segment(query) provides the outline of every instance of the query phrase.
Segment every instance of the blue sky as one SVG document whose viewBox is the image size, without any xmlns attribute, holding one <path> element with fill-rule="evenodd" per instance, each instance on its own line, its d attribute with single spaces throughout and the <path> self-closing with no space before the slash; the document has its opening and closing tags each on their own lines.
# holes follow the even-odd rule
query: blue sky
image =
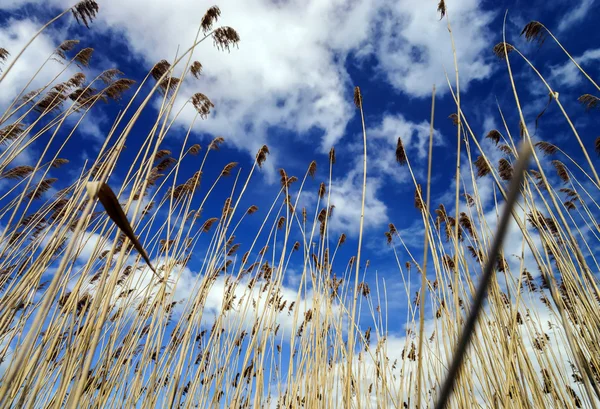
<svg viewBox="0 0 600 409">
<path fill-rule="evenodd" d="M 362 150 L 360 117 L 352 101 L 353 86 L 361 86 L 367 130 L 369 158 L 366 224 L 363 260 L 371 260 L 367 280 L 373 284 L 376 273 L 404 295 L 394 256 L 383 235 L 390 221 L 396 225 L 416 254 L 420 254 L 423 238 L 419 212 L 413 206 L 414 187 L 406 167 L 401 167 L 393 160 L 397 137 L 401 136 L 418 179 L 424 183 L 432 85 L 437 86 L 433 164 L 432 207 L 442 203 L 452 212 L 456 130 L 448 116 L 455 111 L 444 78 L 444 67 L 454 83 L 452 51 L 445 20 L 440 22 L 435 1 L 343 1 L 272 1 L 255 0 L 244 2 L 226 1 L 216 3 L 223 11 L 219 24 L 234 26 L 241 38 L 239 49 L 223 52 L 215 50 L 208 40 L 194 55 L 205 66 L 201 79 L 184 83 L 183 96 L 199 91 L 208 95 L 215 105 L 212 115 L 196 124 L 191 139 L 205 147 L 214 136 L 224 136 L 227 142 L 210 158 L 212 168 L 204 174 L 207 181 L 215 177 L 226 163 L 236 160 L 247 173 L 258 148 L 266 143 L 272 153 L 243 200 L 244 207 L 256 203 L 263 215 L 279 190 L 277 169 L 284 167 L 289 175 L 303 176 L 311 160 L 318 162 L 318 173 L 305 200 L 311 203 L 320 182 L 328 180 L 328 150 L 335 146 L 333 203 L 336 207 L 331 226 L 335 236 L 345 232 L 350 238 L 338 257 L 348 259 L 355 251 L 359 216 Z M 586 113 L 576 99 L 582 94 L 595 92 L 549 38 L 541 48 L 525 42 L 518 34 L 527 22 L 538 19 L 551 29 L 594 79 L 598 76 L 600 34 L 595 25 L 600 5 L 593 0 L 563 1 L 447 1 L 459 62 L 462 107 L 480 141 L 494 127 L 504 133 L 496 102 L 501 106 L 512 133 L 518 134 L 518 118 L 505 64 L 494 56 L 491 48 L 502 39 L 502 20 L 507 9 L 507 40 L 526 54 L 557 90 L 591 153 L 597 135 L 598 112 Z M 98 17 L 89 30 L 76 24 L 72 18 L 64 18 L 39 38 L 23 57 L 24 61 L 3 84 L 0 105 L 6 106 L 7 98 L 19 86 L 19 69 L 33 69 L 64 39 L 79 38 L 82 46 L 95 48 L 88 75 L 116 66 L 128 77 L 140 81 L 158 60 L 175 58 L 178 46 L 185 50 L 192 42 L 200 19 L 211 3 L 195 1 L 128 1 L 101 1 Z M 0 7 L 0 45 L 16 55 L 18 48 L 43 22 L 71 3 L 64 0 L 39 1 L 5 0 Z M 77 138 L 66 149 L 73 169 L 78 169 L 86 158 L 93 158 L 118 111 L 125 106 L 129 92 L 121 103 L 96 108 L 86 119 Z M 548 100 L 546 89 L 516 55 L 510 58 L 529 127 Z M 578 160 L 583 158 L 555 104 L 551 104 L 536 131 L 537 138 L 556 143 Z M 185 111 L 163 147 L 177 152 L 194 111 Z M 158 101 L 141 118 L 132 133 L 133 144 L 149 131 Z M 231 181 L 221 185 L 204 213 L 218 215 L 231 186 Z M 260 217 L 250 218 L 238 238 L 244 248 L 258 227 Z M 35 145 L 20 159 L 24 164 L 41 150 Z M 189 176 L 196 170 L 193 160 L 183 169 Z M 128 156 L 138 153 L 133 149 L 125 152 L 121 164 L 126 167 Z M 394 306 L 403 314 L 405 299 L 399 299 Z M 400 261 L 408 261 L 408 254 L 399 249 Z M 110 184 L 119 185 L 120 168 Z M 490 188 L 485 203 L 493 205 Z"/>
</svg>

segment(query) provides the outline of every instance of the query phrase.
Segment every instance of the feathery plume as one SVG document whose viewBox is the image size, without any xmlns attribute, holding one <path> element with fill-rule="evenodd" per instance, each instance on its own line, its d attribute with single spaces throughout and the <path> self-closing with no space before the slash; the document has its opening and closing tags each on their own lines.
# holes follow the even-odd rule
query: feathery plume
<svg viewBox="0 0 600 409">
<path fill-rule="evenodd" d="M 335 164 L 336 159 L 335 152 L 335 150 L 333 146 L 330 150 L 329 155 L 329 160 L 331 165 Z"/>
<path fill-rule="evenodd" d="M 123 72 L 115 68 L 111 68 L 106 70 L 101 73 L 99 77 L 107 86 L 113 83 L 117 78 L 118 77 L 123 75 Z"/>
<path fill-rule="evenodd" d="M 540 47 L 544 42 L 546 38 L 546 33 L 543 26 L 540 22 L 536 21 L 531 21 L 525 26 L 520 35 L 522 36 L 524 35 L 527 41 L 530 42 L 536 41 Z"/>
<path fill-rule="evenodd" d="M 73 59 L 76 64 L 81 67 L 89 67 L 89 63 L 94 50 L 94 49 L 89 47 L 83 49 L 79 51 Z"/>
<path fill-rule="evenodd" d="M 4 144 L 14 140 L 20 137 L 24 130 L 23 124 L 19 123 L 15 123 L 8 125 L 0 130 L 0 144 Z"/>
<path fill-rule="evenodd" d="M 420 210 L 424 210 L 424 204 L 422 198 L 422 189 L 420 184 L 418 184 L 415 190 L 415 207 Z"/>
<path fill-rule="evenodd" d="M 457 113 L 452 113 L 448 118 L 452 120 L 453 125 L 458 126 L 458 125 L 460 121 Z"/>
<path fill-rule="evenodd" d="M 500 141 L 502 136 L 500 132 L 498 130 L 494 129 L 495 130 L 491 130 L 486 136 L 487 139 L 491 139 L 497 145 Z"/>
<path fill-rule="evenodd" d="M 213 224 L 219 220 L 218 218 L 213 218 L 206 220 L 201 229 L 204 232 L 209 232 Z"/>
<path fill-rule="evenodd" d="M 43 180 L 39 183 L 37 187 L 31 189 L 26 195 L 27 198 L 32 199 L 39 199 L 46 192 L 47 192 L 58 179 L 56 178 L 48 178 Z"/>
<path fill-rule="evenodd" d="M 236 162 L 230 162 L 224 167 L 221 173 L 221 176 L 226 177 L 230 175 L 232 170 L 239 164 Z"/>
<path fill-rule="evenodd" d="M 255 205 L 253 205 L 249 207 L 246 213 L 249 215 L 250 215 L 254 213 L 258 210 L 258 207 Z"/>
<path fill-rule="evenodd" d="M 218 19 L 221 14 L 219 7 L 215 5 L 209 8 L 204 15 L 201 21 L 201 27 L 204 33 L 205 33 L 211 30 L 214 24 Z"/>
<path fill-rule="evenodd" d="M 63 59 L 66 59 L 66 53 L 70 51 L 78 44 L 79 44 L 79 40 L 65 40 L 56 48 L 55 53 L 58 56 Z M 1 60 L 1 55 L 0 58 Z"/>
<path fill-rule="evenodd" d="M 217 49 L 226 50 L 229 52 L 232 45 L 237 47 L 240 40 L 238 33 L 231 27 L 220 27 L 213 31 L 213 40 L 214 44 Z"/>
<path fill-rule="evenodd" d="M 134 80 L 122 78 L 113 82 L 101 92 L 114 101 L 117 101 L 121 99 L 124 92 L 128 91 L 136 82 Z"/>
<path fill-rule="evenodd" d="M 259 150 L 256 156 L 256 161 L 259 167 L 262 168 L 262 165 L 266 159 L 267 155 L 270 153 L 268 148 L 267 145 L 263 145 Z"/>
<path fill-rule="evenodd" d="M 477 169 L 477 177 L 482 177 L 487 175 L 492 172 L 488 162 L 487 161 L 483 156 L 479 156 L 474 163 Z"/>
<path fill-rule="evenodd" d="M 578 98 L 578 102 L 585 106 L 586 107 L 586 111 L 589 111 L 595 108 L 600 108 L 600 98 L 597 97 L 590 94 L 584 94 Z"/>
<path fill-rule="evenodd" d="M 310 164 L 308 170 L 308 174 L 314 179 L 316 173 L 317 167 L 316 161 L 313 160 Z M 600 136 L 599 139 L 600 141 Z"/>
<path fill-rule="evenodd" d="M 354 91 L 354 103 L 356 107 L 356 108 L 361 109 L 362 107 L 362 97 L 360 89 L 358 86 L 355 86 Z"/>
<path fill-rule="evenodd" d="M 512 148 L 506 144 L 502 144 L 498 145 L 498 147 L 499 150 L 507 155 L 515 156 Z"/>
<path fill-rule="evenodd" d="M 553 155 L 558 151 L 558 148 L 554 145 L 548 142 L 542 141 L 535 143 L 535 147 L 539 148 L 542 153 L 546 156 Z"/>
<path fill-rule="evenodd" d="M 62 165 L 70 163 L 68 159 L 58 158 L 54 160 L 53 160 L 51 164 L 51 167 L 54 168 L 60 168 Z"/>
<path fill-rule="evenodd" d="M 437 10 L 440 14 L 440 21 L 446 14 L 446 9 L 445 0 L 440 0 L 437 7 Z"/>
<path fill-rule="evenodd" d="M 500 177 L 504 180 L 507 181 L 511 180 L 513 175 L 513 168 L 511 164 L 505 159 L 503 158 L 499 160 L 499 167 L 498 169 Z"/>
<path fill-rule="evenodd" d="M 91 23 L 99 10 L 99 6 L 95 0 L 83 0 L 76 4 L 71 10 L 77 22 L 81 24 L 82 22 L 89 29 L 89 23 Z"/>
<path fill-rule="evenodd" d="M 321 182 L 318 193 L 319 199 L 320 197 L 322 200 L 326 193 L 326 186 L 324 182 Z"/>
<path fill-rule="evenodd" d="M 505 58 L 505 54 L 509 54 L 510 52 L 514 51 L 514 47 L 512 45 L 505 42 L 500 42 L 493 47 L 493 51 L 496 56 L 500 59 L 504 59 Z"/>
<path fill-rule="evenodd" d="M 555 168 L 559 177 L 560 177 L 563 182 L 567 183 L 570 179 L 566 166 L 561 162 L 558 160 L 554 160 L 553 159 L 552 164 Z"/>
<path fill-rule="evenodd" d="M 191 155 L 196 156 L 201 150 L 201 146 L 198 144 L 193 144 L 188 150 L 188 151 Z"/>
<path fill-rule="evenodd" d="M 201 63 L 198 61 L 194 61 L 191 66 L 190 69 L 191 74 L 196 78 L 198 79 L 200 77 L 202 69 L 203 68 Z"/>
<path fill-rule="evenodd" d="M 225 140 L 223 137 L 218 137 L 211 141 L 211 142 L 208 149 L 211 150 L 219 150 L 220 146 Z"/>
<path fill-rule="evenodd" d="M 23 165 L 25 166 L 18 166 L 7 171 L 2 174 L 0 174 L 0 179 L 4 178 L 5 179 L 22 179 L 28 176 L 34 171 L 34 167 Z"/>
<path fill-rule="evenodd" d="M 1 48 L 0 46 L 0 62 L 4 62 L 8 57 L 11 54 L 5 48 Z"/>
<path fill-rule="evenodd" d="M 199 114 L 202 119 L 206 119 L 210 111 L 211 108 L 214 108 L 214 105 L 207 96 L 202 93 L 197 93 L 192 96 L 191 100 L 192 104 Z"/>
<path fill-rule="evenodd" d="M 398 136 L 396 150 L 395 152 L 397 164 L 398 163 L 401 165 L 405 165 L 407 162 L 407 158 L 405 150 L 400 136 L 399 138 Z"/>
</svg>

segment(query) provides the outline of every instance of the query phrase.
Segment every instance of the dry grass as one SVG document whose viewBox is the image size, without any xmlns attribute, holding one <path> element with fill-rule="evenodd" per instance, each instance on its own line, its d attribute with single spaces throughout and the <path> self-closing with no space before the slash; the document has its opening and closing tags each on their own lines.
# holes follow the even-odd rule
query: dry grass
<svg viewBox="0 0 600 409">
<path fill-rule="evenodd" d="M 333 147 L 329 155 L 327 181 L 312 183 L 318 172 L 315 160 L 297 178 L 280 169 L 281 183 L 266 209 L 245 205 L 247 188 L 270 154 L 267 145 L 258 149 L 252 168 L 239 170 L 233 161 L 211 180 L 204 176 L 224 139 L 218 136 L 207 147 L 188 143 L 193 124 L 209 115 L 213 104 L 202 92 L 184 97 L 197 112 L 177 153 L 165 149 L 164 143 L 179 112 L 172 111 L 184 81 L 201 79 L 202 64 L 193 60 L 194 50 L 209 38 L 218 49 L 229 50 L 241 40 L 232 27 L 215 27 L 222 12 L 212 6 L 202 20 L 195 43 L 174 61 L 159 61 L 138 84 L 114 68 L 88 80 L 84 72 L 93 62 L 92 48 L 78 49 L 77 39 L 61 44 L 50 58 L 62 58 L 66 69 L 77 65 L 83 71 L 64 82 L 54 80 L 41 89 L 29 93 L 29 82 L 0 117 L 0 180 L 2 184 L 0 207 L 0 350 L 3 371 L 0 386 L 1 407 L 144 407 L 413 408 L 434 406 L 472 303 L 483 266 L 493 258 L 489 251 L 509 182 L 517 179 L 518 138 L 533 151 L 533 168 L 527 171 L 511 216 L 521 249 L 520 254 L 497 254 L 484 308 L 459 371 L 448 407 L 565 408 L 596 407 L 600 401 L 599 299 L 595 250 L 600 239 L 597 196 L 600 181 L 586 149 L 600 150 L 600 142 L 584 143 L 550 85 L 517 48 L 503 41 L 491 51 L 505 61 L 520 116 L 517 139 L 502 116 L 504 129 L 488 132 L 494 151 L 486 151 L 473 131 L 457 90 L 451 89 L 458 110 L 452 116 L 458 139 L 455 203 L 430 204 L 431 170 L 427 180 L 416 180 L 407 148 L 398 137 L 395 155 L 398 165 L 408 167 L 415 190 L 414 202 L 423 220 L 424 258 L 414 258 L 402 234 L 391 222 L 385 235 L 405 291 L 390 293 L 385 280 L 364 281 L 370 267 L 361 251 L 366 188 L 367 136 L 360 88 L 353 95 L 363 123 L 364 169 L 359 237 L 333 236 L 328 226 L 334 210 L 331 194 L 336 157 Z M 581 147 L 586 163 L 577 163 L 557 144 L 532 141 L 516 92 L 510 61 L 517 57 L 537 74 Z M 116 119 L 95 159 L 80 169 L 73 168 L 65 149 L 83 119 L 99 103 L 120 100 L 126 92 L 134 94 Z M 407 300 L 406 337 L 393 337 L 387 326 L 403 319 L 387 312 L 390 298 Z M 162 101 L 148 135 L 129 137 L 134 126 L 152 98 Z M 86 0 L 58 15 L 37 33 L 71 11 L 80 23 L 89 26 L 99 10 L 94 0 Z M 522 31 L 526 39 L 541 44 L 554 35 L 539 22 L 532 22 Z M 43 149 L 35 165 L 15 166 L 15 156 L 33 144 Z M 490 213 L 478 195 L 482 177 L 493 188 L 495 206 Z M 11 61 L 0 77 L 1 82 L 20 55 L 0 48 L 0 62 Z M 340 260 L 338 249 L 355 239 L 359 249 L 347 260 Z M 304 191 L 312 188 L 316 202 L 314 209 L 298 208 Z M 295 290 L 282 286 L 292 270 L 301 272 Z M 588 109 L 596 107 L 597 98 L 587 93 L 579 100 Z M 60 166 L 79 176 L 69 179 L 52 177 Z M 126 171 L 119 188 L 110 179 L 117 167 Z M 242 230 L 251 242 L 237 243 L 235 234 Z M 437 4 L 442 18 L 449 18 L 445 2 Z M 125 145 L 135 158 L 122 161 Z M 262 214 L 262 219 L 252 225 L 245 220 Z M 153 88 L 144 96 L 141 91 L 150 80 Z M 194 259 L 194 275 L 186 267 Z M 81 120 L 65 121 L 77 113 Z"/>
</svg>

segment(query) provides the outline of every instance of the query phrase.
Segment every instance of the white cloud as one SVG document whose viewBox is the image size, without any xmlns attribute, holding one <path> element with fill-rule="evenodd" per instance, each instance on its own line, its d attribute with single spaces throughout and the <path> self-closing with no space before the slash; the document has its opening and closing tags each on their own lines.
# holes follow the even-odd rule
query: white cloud
<svg viewBox="0 0 600 409">
<path fill-rule="evenodd" d="M 590 9 L 594 4 L 596 0 L 581 0 L 580 4 L 575 7 L 571 7 L 571 4 L 569 4 L 569 9 L 570 11 L 561 17 L 559 27 L 558 26 L 559 31 L 564 31 L 570 28 L 573 24 L 578 22 L 582 20 L 587 16 Z"/>
<path fill-rule="evenodd" d="M 3 112 L 29 81 L 32 76 L 47 58 L 53 53 L 59 42 L 52 39 L 49 32 L 39 36 L 23 54 L 8 73 L 0 85 L 2 92 L 0 92 L 0 108 Z M 5 70 L 10 62 L 22 49 L 40 28 L 40 23 L 30 20 L 18 20 L 10 19 L 0 30 L 0 47 L 7 49 L 11 54 L 1 68 Z M 53 60 L 48 62 L 43 70 L 33 80 L 27 90 L 37 89 L 46 85 L 66 67 Z M 60 77 L 65 78 L 68 73 Z"/>
<path fill-rule="evenodd" d="M 444 70 L 447 71 L 452 83 L 454 83 L 454 62 L 451 42 L 445 21 L 440 22 L 433 3 L 424 2 L 419 0 L 386 3 L 380 12 L 378 22 L 380 33 L 374 41 L 375 51 L 381 70 L 393 86 L 412 96 L 426 96 L 431 95 L 432 84 L 436 84 L 440 93 L 448 91 Z M 462 89 L 466 89 L 470 81 L 485 79 L 491 74 L 491 67 L 486 62 L 484 56 L 491 54 L 490 45 L 491 41 L 487 28 L 493 17 L 493 13 L 481 11 L 481 0 L 463 0 L 449 3 L 448 4 L 455 44 Z"/>
<path fill-rule="evenodd" d="M 572 87 L 578 85 L 585 78 L 579 70 L 571 61 L 566 61 L 564 64 L 552 66 L 549 80 L 549 84 L 554 87 L 560 86 L 565 87 Z M 586 64 L 597 61 L 600 57 L 600 48 L 592 49 L 585 51 L 581 56 L 573 58 L 585 69 Z"/>
<path fill-rule="evenodd" d="M 275 4 L 266 0 L 252 0 L 244 2 L 225 1 L 221 3 L 222 18 L 219 24 L 231 25 L 240 33 L 241 45 L 229 54 L 218 52 L 208 42 L 197 49 L 195 56 L 205 66 L 203 80 L 185 85 L 183 92 L 187 96 L 198 91 L 205 93 L 215 102 L 216 108 L 209 119 L 198 124 L 198 130 L 225 136 L 230 142 L 254 154 L 260 145 L 268 141 L 266 134 L 271 127 L 279 127 L 301 135 L 317 129 L 318 144 L 325 152 L 343 137 L 348 120 L 355 114 L 351 100 L 352 80 L 346 68 L 347 59 L 354 53 L 362 58 L 372 53 L 376 58 L 379 69 L 394 87 L 412 96 L 427 96 L 434 82 L 441 86 L 445 84 L 443 66 L 453 72 L 452 51 L 445 23 L 438 20 L 435 4 L 418 1 L 396 2 L 389 0 L 366 1 L 332 0 L 291 1 Z M 144 0 L 130 0 L 126 2 L 103 2 L 93 30 L 107 28 L 124 39 L 132 51 L 143 57 L 148 68 L 161 59 L 173 59 L 177 49 L 185 50 L 195 37 L 198 24 L 208 4 L 185 1 L 148 3 Z M 481 0 L 468 0 L 450 4 L 463 88 L 472 80 L 486 78 L 491 70 L 482 57 L 484 49 L 488 47 L 486 26 L 491 17 L 490 13 L 481 11 Z M 194 113 L 190 110 L 181 116 L 181 123 L 186 127 Z M 53 0 L 54 4 L 66 7 L 72 3 L 67 0 Z M 16 7 L 12 3 L 4 8 Z"/>
</svg>

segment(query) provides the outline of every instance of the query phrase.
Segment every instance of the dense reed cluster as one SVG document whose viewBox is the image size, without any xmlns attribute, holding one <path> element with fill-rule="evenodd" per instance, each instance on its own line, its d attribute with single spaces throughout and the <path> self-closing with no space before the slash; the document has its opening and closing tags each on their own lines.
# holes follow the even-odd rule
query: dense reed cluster
<svg viewBox="0 0 600 409">
<path fill-rule="evenodd" d="M 216 27 L 222 12 L 214 5 L 199 22 L 202 36 L 174 61 L 161 60 L 150 68 L 147 78 L 137 82 L 115 68 L 92 77 L 93 49 L 80 46 L 79 40 L 63 41 L 48 58 L 62 61 L 64 70 L 42 89 L 22 89 L 0 117 L 0 406 L 26 408 L 92 407 L 263 408 L 431 408 L 436 401 L 492 241 L 507 186 L 514 177 L 519 141 L 534 147 L 533 164 L 520 188 L 522 198 L 511 214 L 521 253 L 499 254 L 488 298 L 448 407 L 535 408 L 570 408 L 595 407 L 600 403 L 600 299 L 595 252 L 600 240 L 597 201 L 600 181 L 587 150 L 600 151 L 600 138 L 590 144 L 571 128 L 585 161 L 576 162 L 560 145 L 533 139 L 519 108 L 520 121 L 482 136 L 473 134 L 467 108 L 462 107 L 453 88 L 457 111 L 450 117 L 463 144 L 458 159 L 459 184 L 454 203 L 429 205 L 431 180 L 418 180 L 408 150 L 399 136 L 395 152 L 396 166 L 408 167 L 414 187 L 414 205 L 421 217 L 426 250 L 424 259 L 410 251 L 405 231 L 390 223 L 384 237 L 398 270 L 396 287 L 372 277 L 368 260 L 361 259 L 362 223 L 358 238 L 329 231 L 335 208 L 331 195 L 337 154 L 332 147 L 325 164 L 312 161 L 302 175 L 294 176 L 280 168 L 280 184 L 264 195 L 271 203 L 263 210 L 248 201 L 247 189 L 270 155 L 266 144 L 257 151 L 250 169 L 239 170 L 237 162 L 229 162 L 217 173 L 209 171 L 224 139 L 218 136 L 204 147 L 192 140 L 194 122 L 208 117 L 215 105 L 203 92 L 183 96 L 184 83 L 202 87 L 202 64 L 192 56 L 207 38 L 221 51 L 236 48 L 241 39 L 232 27 Z M 78 127 L 99 102 L 112 104 L 128 98 L 94 157 L 78 169 L 66 146 L 81 136 Z M 177 151 L 165 148 L 165 141 L 174 131 L 176 101 L 185 100 L 197 113 Z M 511 60 L 516 58 L 540 76 L 553 104 L 562 105 L 550 85 L 516 47 L 503 41 L 491 50 L 509 69 L 509 83 L 514 87 Z M 56 17 L 47 26 L 69 12 L 88 29 L 101 10 L 95 0 L 84 0 Z M 541 46 L 547 38 L 559 41 L 538 21 L 523 28 L 524 38 Z M 366 190 L 367 136 L 361 90 L 356 86 L 352 100 L 361 116 L 365 151 L 362 217 Z M 0 86 L 23 51 L 0 48 L 0 64 L 9 63 L 0 74 Z M 156 113 L 148 135 L 131 137 L 143 110 Z M 489 210 L 478 195 L 483 182 L 492 187 L 496 204 Z M 14 161 L 30 145 L 43 152 L 26 166 Z M 388 312 L 389 300 L 404 300 L 407 318 Z M 586 93 L 578 99 L 591 116 L 599 98 Z M 406 334 L 394 335 L 387 321 L 406 319 Z M 300 207 L 307 190 L 315 200 L 314 208 Z M 437 5 L 442 19 L 449 14 L 444 0 Z M 567 56 L 600 92 L 599 88 L 567 52 Z M 162 102 L 155 112 L 146 106 L 153 99 Z M 64 81 L 61 77 L 74 68 L 77 72 Z M 326 181 L 315 180 L 319 174 L 328 174 Z M 358 240 L 358 252 L 347 249 Z M 138 95 L 149 88 L 141 103 Z"/>
</svg>

